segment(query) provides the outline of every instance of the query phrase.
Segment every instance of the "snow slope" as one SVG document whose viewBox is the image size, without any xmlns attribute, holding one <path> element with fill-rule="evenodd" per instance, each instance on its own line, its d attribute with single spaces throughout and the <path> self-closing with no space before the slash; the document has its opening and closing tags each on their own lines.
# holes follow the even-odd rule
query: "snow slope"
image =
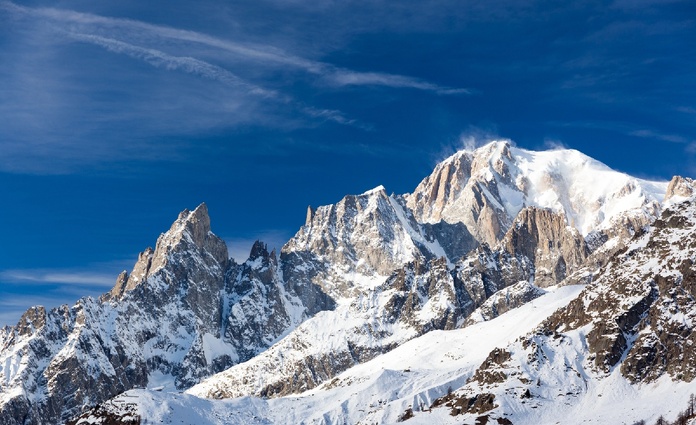
<svg viewBox="0 0 696 425">
<path fill-rule="evenodd" d="M 354 367 L 321 386 L 301 394 L 271 399 L 251 397 L 217 400 L 199 398 L 191 394 L 171 393 L 143 390 L 132 390 L 108 402 L 104 407 L 117 415 L 130 411 L 151 423 L 174 424 L 368 424 L 400 424 L 409 408 L 413 416 L 404 423 L 416 425 L 473 423 L 478 414 L 458 416 L 451 416 L 448 408 L 430 408 L 435 400 L 464 385 L 494 348 L 514 344 L 523 336 L 528 334 L 557 309 L 566 305 L 582 291 L 582 286 L 550 288 L 546 294 L 519 308 L 510 311 L 490 321 L 451 331 L 434 331 L 412 340 L 391 351 L 363 364 Z M 672 421 L 685 408 L 690 394 L 696 393 L 696 383 L 674 382 L 666 376 L 650 384 L 632 385 L 617 370 L 607 376 L 583 376 L 573 380 L 547 371 L 539 375 L 541 385 L 534 388 L 534 398 L 526 404 L 511 404 L 502 399 L 500 411 L 506 413 L 490 416 L 510 419 L 515 424 L 632 424 L 640 420 L 652 423 L 661 415 Z M 571 337 L 564 351 L 551 358 L 551 362 L 564 364 L 586 351 L 579 333 Z M 518 399 L 524 386 L 509 389 Z M 91 423 L 88 414 L 80 424 Z M 559 392 L 559 388 L 575 390 Z"/>
<path fill-rule="evenodd" d="M 109 402 L 117 413 L 122 411 L 121 404 L 134 404 L 138 415 L 152 423 L 225 424 L 287 424 L 394 423 L 410 407 L 417 409 L 429 406 L 437 398 L 446 394 L 448 389 L 461 387 L 492 349 L 514 340 L 531 330 L 556 309 L 566 304 L 581 291 L 580 285 L 552 289 L 547 294 L 519 308 L 504 314 L 493 320 L 453 331 L 434 331 L 412 340 L 370 361 L 354 367 L 321 386 L 301 394 L 271 399 L 249 397 L 221 400 L 202 399 L 192 395 L 141 390 L 132 390 Z M 425 423 L 432 423 L 433 415 L 443 423 L 459 423 L 443 411 L 433 411 Z"/>
<path fill-rule="evenodd" d="M 611 258 L 576 298 L 550 316 L 534 331 L 490 354 L 465 386 L 457 390 L 447 410 L 461 415 L 464 420 L 485 412 L 491 416 L 510 415 L 514 423 L 553 423 L 567 416 L 577 423 L 632 423 L 639 420 L 655 421 L 659 414 L 673 417 L 685 408 L 688 397 L 696 391 L 696 350 L 693 342 L 696 337 L 696 254 L 696 198 L 692 195 L 668 206 L 650 228 L 632 240 L 626 249 Z M 495 400 L 484 409 L 472 409 L 460 401 L 482 397 Z"/>
</svg>

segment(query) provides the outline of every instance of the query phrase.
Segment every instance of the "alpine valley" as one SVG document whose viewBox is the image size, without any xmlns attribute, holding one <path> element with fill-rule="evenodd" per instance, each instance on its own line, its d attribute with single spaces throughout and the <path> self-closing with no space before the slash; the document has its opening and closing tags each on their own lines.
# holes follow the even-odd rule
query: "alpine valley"
<svg viewBox="0 0 696 425">
<path fill-rule="evenodd" d="M 306 222 L 279 252 L 269 251 L 263 242 L 256 242 L 242 265 L 229 258 L 225 243 L 212 232 L 206 204 L 184 211 L 154 245 L 141 253 L 131 272 L 120 273 L 111 292 L 50 310 L 39 306 L 28 309 L 16 326 L 0 329 L 0 424 L 387 424 L 560 424 L 654 423 L 659 418 L 693 420 L 682 412 L 696 387 L 696 184 L 689 178 L 675 177 L 669 182 L 646 181 L 619 173 L 575 150 L 527 151 L 497 140 L 474 150 L 463 150 L 446 159 L 409 194 L 391 195 L 381 186 L 359 195 L 349 195 L 333 205 L 308 208 Z"/>
</svg>

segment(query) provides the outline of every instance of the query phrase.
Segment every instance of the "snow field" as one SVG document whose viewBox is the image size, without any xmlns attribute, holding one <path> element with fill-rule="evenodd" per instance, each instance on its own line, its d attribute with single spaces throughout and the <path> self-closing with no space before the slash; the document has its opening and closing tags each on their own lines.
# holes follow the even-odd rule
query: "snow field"
<svg viewBox="0 0 696 425">
<path fill-rule="evenodd" d="M 448 331 L 434 331 L 407 342 L 399 347 L 368 362 L 357 365 L 320 386 L 302 394 L 267 400 L 250 397 L 225 400 L 202 399 L 189 394 L 175 394 L 142 390 L 129 391 L 117 399 L 137 403 L 139 415 L 153 423 L 180 423 L 217 424 L 292 424 L 395 423 L 410 406 L 417 414 L 408 424 L 459 423 L 460 419 L 449 416 L 447 409 L 435 409 L 431 412 L 419 412 L 430 406 L 435 399 L 447 393 L 448 388 L 456 389 L 462 386 L 493 348 L 506 345 L 532 330 L 546 317 L 578 295 L 582 286 L 569 286 L 560 288 L 553 288 L 546 294 L 517 309 L 512 310 L 488 322 L 479 323 L 463 329 Z"/>
</svg>

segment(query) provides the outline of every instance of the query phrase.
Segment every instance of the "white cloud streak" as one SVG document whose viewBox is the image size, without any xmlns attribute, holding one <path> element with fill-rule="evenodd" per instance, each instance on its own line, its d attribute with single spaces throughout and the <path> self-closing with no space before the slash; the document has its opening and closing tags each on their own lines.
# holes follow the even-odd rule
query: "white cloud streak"
<svg viewBox="0 0 696 425">
<path fill-rule="evenodd" d="M 369 85 L 382 86 L 394 88 L 410 88 L 434 92 L 438 94 L 445 95 L 470 94 L 470 90 L 444 87 L 434 84 L 409 77 L 399 75 L 379 73 L 363 73 L 345 70 L 346 69 L 337 69 L 328 76 L 334 83 L 340 86 L 361 85 Z"/>
<path fill-rule="evenodd" d="M 340 124 L 356 126 L 365 129 L 369 129 L 369 126 L 361 125 L 357 120 L 346 117 L 345 114 L 340 111 L 336 110 L 324 109 L 319 109 L 312 107 L 305 107 L 301 110 L 306 114 L 315 118 L 336 122 Z"/>
<path fill-rule="evenodd" d="M 25 6 L 11 1 L 0 0 L 0 17 L 16 40 L 2 57 L 7 61 L 5 101 L 0 100 L 1 125 L 10 137 L 4 142 L 0 170 L 41 174 L 68 174 L 86 165 L 102 166 L 132 158 L 145 161 L 182 160 L 181 148 L 162 149 L 158 143 L 145 144 L 140 141 L 195 135 L 255 125 L 289 131 L 331 123 L 372 131 L 375 127 L 331 105 L 318 105 L 314 99 L 334 100 L 359 86 L 363 90 L 382 87 L 397 90 L 414 90 L 439 96 L 462 95 L 469 93 L 466 89 L 454 88 L 403 75 L 375 72 L 361 72 L 324 62 L 301 50 L 299 55 L 269 44 L 243 42 L 243 36 L 217 37 L 199 32 L 139 21 L 55 8 Z M 116 57 L 117 55 L 139 61 L 165 72 L 150 72 Z M 109 54 L 103 56 L 84 54 L 86 46 L 95 46 Z M 327 148 L 316 143 L 311 150 Z"/>
<path fill-rule="evenodd" d="M 136 59 L 140 59 L 156 67 L 171 70 L 177 70 L 191 74 L 197 75 L 220 82 L 231 87 L 240 87 L 252 94 L 279 100 L 285 103 L 294 102 L 291 98 L 249 83 L 224 68 L 190 57 L 173 56 L 159 50 L 137 46 L 117 40 L 94 35 L 70 33 L 71 37 L 77 40 L 101 46 L 112 52 L 126 55 Z M 353 119 L 348 118 L 345 114 L 340 111 L 327 109 L 319 109 L 311 107 L 300 107 L 300 111 L 311 117 L 346 125 L 365 127 Z"/>
<path fill-rule="evenodd" d="M 10 2 L 1 2 L 0 7 L 12 13 L 31 16 L 60 22 L 85 26 L 95 31 L 120 32 L 120 36 L 129 37 L 136 36 L 161 38 L 199 44 L 223 50 L 244 59 L 273 66 L 290 66 L 320 77 L 330 85 L 339 87 L 344 86 L 383 86 L 393 88 L 408 88 L 432 92 L 441 95 L 459 95 L 472 93 L 467 89 L 442 86 L 411 77 L 395 74 L 372 72 L 360 72 L 335 66 L 319 61 L 312 60 L 288 53 L 273 46 L 254 44 L 247 44 L 218 38 L 197 32 L 150 24 L 136 20 L 113 18 L 79 12 L 49 8 L 29 8 L 20 6 Z M 113 35 L 105 38 L 117 38 Z"/>
<path fill-rule="evenodd" d="M 679 143 L 683 144 L 688 143 L 691 141 L 686 137 L 674 134 L 664 134 L 660 133 L 650 130 L 643 129 L 641 130 L 631 131 L 630 135 L 643 138 L 650 138 L 668 142 L 673 143 Z"/>
<path fill-rule="evenodd" d="M 115 284 L 116 278 L 115 274 L 81 270 L 61 269 L 9 269 L 0 271 L 0 322 L 0 326 L 16 324 L 23 313 L 31 306 L 42 305 L 49 309 L 64 304 L 73 305 L 77 299 L 83 296 L 98 296 L 105 292 Z M 22 288 L 22 293 L 17 293 L 10 288 Z"/>
<path fill-rule="evenodd" d="M 87 13 L 49 8 L 29 8 L 20 6 L 10 2 L 0 2 L 0 7 L 11 12 L 63 22 L 78 24 L 97 29 L 124 31 L 124 35 L 139 35 L 191 42 L 221 49 L 237 55 L 262 62 L 270 62 L 302 68 L 314 73 L 318 73 L 323 64 L 288 54 L 271 46 L 246 44 L 221 39 L 193 31 L 155 25 L 140 21 L 128 19 L 106 17 Z"/>
<path fill-rule="evenodd" d="M 116 277 L 112 274 L 108 274 L 86 271 L 79 271 L 55 269 L 56 270 L 44 269 L 12 269 L 0 271 L 0 281 L 25 284 L 57 284 L 96 287 L 94 286 L 109 287 L 115 284 Z"/>
<path fill-rule="evenodd" d="M 156 67 L 162 67 L 169 70 L 177 70 L 215 80 L 232 87 L 243 87 L 253 94 L 269 97 L 277 97 L 277 93 L 248 83 L 224 68 L 190 57 L 183 57 L 173 56 L 158 50 L 136 46 L 117 40 L 94 35 L 72 33 L 71 37 L 77 40 L 94 44 L 105 48 L 115 53 L 125 54 L 133 58 L 140 59 Z"/>
</svg>

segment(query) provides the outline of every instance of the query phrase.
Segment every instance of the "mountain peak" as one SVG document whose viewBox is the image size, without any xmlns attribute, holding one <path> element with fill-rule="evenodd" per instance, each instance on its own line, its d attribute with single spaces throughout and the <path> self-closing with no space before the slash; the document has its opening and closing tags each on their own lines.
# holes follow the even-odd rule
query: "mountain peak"
<svg viewBox="0 0 696 425">
<path fill-rule="evenodd" d="M 381 194 L 383 193 L 386 197 L 386 190 L 384 186 L 382 185 L 378 186 L 365 192 L 360 195 L 361 196 L 368 196 L 376 194 Z"/>
<path fill-rule="evenodd" d="M 664 201 L 678 201 L 678 200 L 691 197 L 696 191 L 696 183 L 690 178 L 686 178 L 679 176 L 674 176 L 671 181 L 670 181 L 665 194 Z"/>
<path fill-rule="evenodd" d="M 106 294 L 104 299 L 117 299 L 144 282 L 153 274 L 167 265 L 171 256 L 186 252 L 197 252 L 203 256 L 209 256 L 222 268 L 226 267 L 228 260 L 227 248 L 223 241 L 213 234 L 210 227 L 210 220 L 206 203 L 202 203 L 192 211 L 187 209 L 180 212 L 177 218 L 168 231 L 160 235 L 154 250 L 150 247 L 140 253 L 131 273 L 123 272 L 118 276 L 116 284 L 110 292 Z"/>
<path fill-rule="evenodd" d="M 180 213 L 177 219 L 170 229 L 170 231 L 177 229 L 184 228 L 190 232 L 195 241 L 199 241 L 210 232 L 210 219 L 206 203 L 202 203 L 192 211 L 185 209 Z"/>
<path fill-rule="evenodd" d="M 433 173 L 423 180 L 412 194 L 406 195 L 408 205 L 420 223 L 436 223 L 442 221 L 465 224 L 478 241 L 492 245 L 498 242 L 520 211 L 527 206 L 546 208 L 566 216 L 568 224 L 578 229 L 583 235 L 612 225 L 612 221 L 623 215 L 648 214 L 656 215 L 667 188 L 667 183 L 641 180 L 613 170 L 601 163 L 577 151 L 568 149 L 541 151 L 532 151 L 514 147 L 508 141 L 494 141 L 473 151 L 465 150 L 458 152 L 437 165 Z"/>
<path fill-rule="evenodd" d="M 472 153 L 470 154 L 489 152 L 487 153 L 498 152 L 503 152 L 510 149 L 512 145 L 511 141 L 503 139 L 501 140 L 491 140 L 484 144 L 476 147 L 470 147 L 468 146 L 458 152 L 458 154 L 464 152 Z"/>
<path fill-rule="evenodd" d="M 680 367 L 696 358 L 693 350 L 658 352 L 640 348 L 661 347 L 659 339 L 646 340 L 636 326 L 649 326 L 657 314 L 667 313 L 660 323 L 674 335 L 684 335 L 682 323 L 692 328 L 694 266 L 689 255 L 696 242 L 688 237 L 696 226 L 693 180 L 675 177 L 670 184 L 640 180 L 612 170 L 577 151 L 567 149 L 539 152 L 520 149 L 507 141 L 494 141 L 477 149 L 460 151 L 446 160 L 408 196 L 389 196 L 382 185 L 358 195 L 348 195 L 336 204 L 307 209 L 306 222 L 278 255 L 260 240 L 254 243 L 245 264 L 229 263 L 225 243 L 211 232 L 207 205 L 183 210 L 154 246 L 141 253 L 131 273 L 121 272 L 113 290 L 97 303 L 87 297 L 71 308 L 29 310 L 16 329 L 0 333 L 0 391 L 27 391 L 8 403 L 0 395 L 0 424 L 6 415 L 23 418 L 45 412 L 66 418 L 95 403 L 133 387 L 169 385 L 186 389 L 212 374 L 228 369 L 190 391 L 193 395 L 275 397 L 320 386 L 314 394 L 344 386 L 356 404 L 343 402 L 335 412 L 320 400 L 321 416 L 333 423 L 394 422 L 402 415 L 365 416 L 366 405 L 398 410 L 415 400 L 430 400 L 453 385 L 468 381 L 488 384 L 499 364 L 522 358 L 524 372 L 531 354 L 519 339 L 511 346 L 509 329 L 520 326 L 519 335 L 526 335 L 554 311 L 543 301 L 532 308 L 544 311 L 506 322 L 503 313 L 539 297 L 566 291 L 565 284 L 586 283 L 596 298 L 579 298 L 551 330 L 556 333 L 579 320 L 605 317 L 578 347 L 568 362 L 558 354 L 560 372 L 571 378 L 572 387 L 560 393 L 577 395 L 589 386 L 583 375 L 567 366 L 594 347 L 601 349 L 589 371 L 609 357 L 620 359 L 633 337 L 644 338 L 623 368 L 632 374 L 643 373 L 645 359 L 673 358 L 672 371 L 691 380 L 696 371 Z M 401 367 L 383 363 L 368 374 L 396 386 L 421 373 L 428 381 L 422 392 L 378 391 L 379 401 L 356 395 L 350 381 L 336 375 L 433 330 L 450 329 L 502 317 L 507 329 L 501 333 L 489 325 L 478 341 L 444 346 L 430 343 L 428 357 L 441 350 L 445 368 L 436 372 L 445 379 L 434 386 L 432 368 L 420 369 L 411 355 Z M 490 335 L 500 337 L 500 347 L 487 361 L 481 348 L 474 348 L 482 355 L 455 366 L 450 363 L 466 356 L 449 352 L 452 346 L 475 347 L 490 343 Z M 530 380 L 515 371 L 514 385 L 538 382 L 523 394 L 524 402 L 548 387 L 543 400 L 554 400 L 557 388 L 545 382 L 550 373 Z M 295 423 L 307 418 L 287 415 L 287 409 L 277 408 L 278 423 Z M 484 361 L 477 376 L 450 375 L 446 370 L 472 371 Z M 667 295 L 659 309 L 645 310 L 659 293 Z M 557 299 L 559 308 L 571 302 L 569 293 Z M 385 393 L 409 397 L 382 402 Z M 493 410 L 492 392 L 481 399 Z M 654 361 L 655 377 L 662 373 L 660 361 Z M 502 400 L 510 386 L 494 393 Z M 359 384 L 371 392 L 378 386 Z M 542 331 L 539 338 L 556 336 Z M 357 410 L 346 417 L 346 407 Z M 253 402 L 254 416 L 261 412 Z"/>
<path fill-rule="evenodd" d="M 202 203 L 192 211 L 185 210 L 180 213 L 177 219 L 172 225 L 169 231 L 159 236 L 153 256 L 151 269 L 154 271 L 163 266 L 170 252 L 194 249 L 209 253 L 220 265 L 226 265 L 228 258 L 226 244 L 211 232 L 210 219 L 206 203 Z"/>
<path fill-rule="evenodd" d="M 259 258 L 266 258 L 270 255 L 268 251 L 267 244 L 264 243 L 258 240 L 256 240 L 253 245 L 250 252 L 249 258 L 250 262 Z"/>
</svg>

